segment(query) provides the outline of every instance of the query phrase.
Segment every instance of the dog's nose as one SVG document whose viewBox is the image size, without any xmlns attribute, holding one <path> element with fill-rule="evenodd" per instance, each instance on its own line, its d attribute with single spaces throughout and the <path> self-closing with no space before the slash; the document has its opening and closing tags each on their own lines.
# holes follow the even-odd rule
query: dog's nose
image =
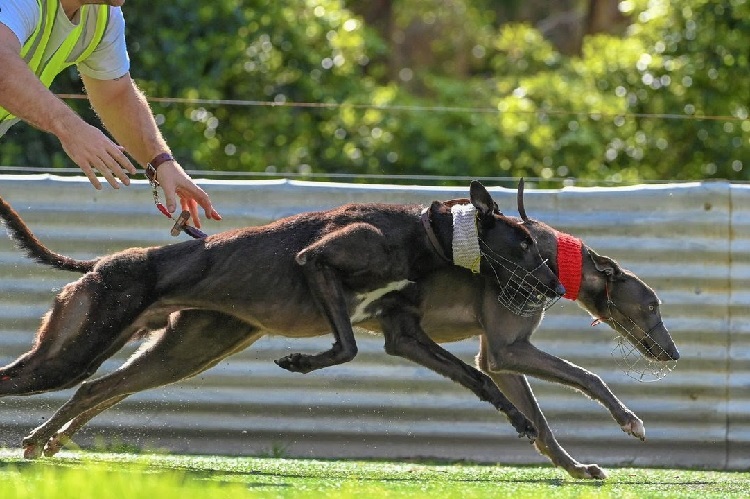
<svg viewBox="0 0 750 499">
<path fill-rule="evenodd" d="M 676 346 L 672 345 L 670 349 L 668 350 L 668 354 L 672 360 L 679 360 L 680 356 L 680 354 Z"/>
<path fill-rule="evenodd" d="M 566 291 L 565 287 L 559 282 L 558 282 L 556 287 L 555 290 L 555 291 L 558 296 L 562 296 L 565 295 Z"/>
</svg>

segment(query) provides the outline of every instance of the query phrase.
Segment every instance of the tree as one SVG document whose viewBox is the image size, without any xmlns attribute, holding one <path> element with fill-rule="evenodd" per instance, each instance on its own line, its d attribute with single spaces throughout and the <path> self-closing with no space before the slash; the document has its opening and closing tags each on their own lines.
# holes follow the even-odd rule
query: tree
<svg viewBox="0 0 750 499">
<path fill-rule="evenodd" d="M 750 31 L 750 3 L 745 0 L 628 0 L 620 3 L 621 14 L 600 15 L 606 0 L 562 3 L 569 9 L 589 8 L 581 31 L 614 31 L 589 35 L 569 54 L 536 24 L 509 22 L 507 5 L 516 5 L 515 18 L 526 17 L 525 4 L 513 0 L 381 1 L 382 13 L 357 0 L 311 0 L 304 2 L 257 0 L 220 0 L 201 6 L 187 0 L 176 0 L 166 5 L 158 3 L 148 9 L 126 8 L 134 76 L 149 96 L 187 98 L 188 103 L 153 102 L 164 132 L 183 165 L 192 169 L 278 172 L 539 177 L 550 182 L 561 177 L 600 182 L 640 182 L 645 180 L 714 178 L 747 179 L 750 162 L 750 49 L 743 34 Z M 19 125 L 0 141 L 0 164 L 71 165 L 53 138 Z M 77 93 L 81 87 L 70 72 L 56 82 L 57 91 Z M 85 101 L 71 101 L 81 112 L 90 114 Z M 632 23 L 620 33 L 623 19 Z M 230 105 L 225 101 L 242 101 L 246 105 Z M 394 46 L 409 50 L 394 54 Z"/>
</svg>

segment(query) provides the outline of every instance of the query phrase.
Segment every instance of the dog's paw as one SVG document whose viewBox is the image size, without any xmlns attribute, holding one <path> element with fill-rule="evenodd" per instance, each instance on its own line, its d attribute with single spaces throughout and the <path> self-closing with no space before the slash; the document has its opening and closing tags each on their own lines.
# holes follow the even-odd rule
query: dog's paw
<svg viewBox="0 0 750 499">
<path fill-rule="evenodd" d="M 71 442 L 70 438 L 66 435 L 62 433 L 58 433 L 50 439 L 47 443 L 44 448 L 43 453 L 45 457 L 52 457 L 60 451 L 63 447 Z"/>
<path fill-rule="evenodd" d="M 580 479 L 594 479 L 603 480 L 607 478 L 607 472 L 595 464 L 584 464 L 576 463 L 576 465 L 565 469 L 573 478 Z"/>
<path fill-rule="evenodd" d="M 621 426 L 622 431 L 628 434 L 638 438 L 642 441 L 644 441 L 646 437 L 645 430 L 642 420 L 641 420 L 634 415 L 631 420 Z"/>
<path fill-rule="evenodd" d="M 30 460 L 34 460 L 39 458 L 42 454 L 42 448 L 38 444 L 30 442 L 24 441 L 23 446 L 23 455 L 24 459 Z"/>
<path fill-rule="evenodd" d="M 310 360 L 310 356 L 299 353 L 294 353 L 274 361 L 278 366 L 291 372 L 297 372 L 305 374 L 313 370 Z"/>
</svg>

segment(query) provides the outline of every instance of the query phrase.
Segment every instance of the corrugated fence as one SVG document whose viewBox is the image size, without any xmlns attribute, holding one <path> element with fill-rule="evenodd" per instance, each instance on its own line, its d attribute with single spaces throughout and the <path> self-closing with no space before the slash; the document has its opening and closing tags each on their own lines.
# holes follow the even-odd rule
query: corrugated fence
<svg viewBox="0 0 750 499">
<path fill-rule="evenodd" d="M 663 316 L 682 354 L 676 370 L 660 382 L 641 384 L 622 374 L 611 357 L 615 333 L 603 325 L 592 328 L 587 314 L 569 301 L 556 303 L 535 336 L 537 346 L 598 373 L 620 398 L 645 421 L 647 441 L 643 443 L 623 434 L 604 408 L 569 388 L 532 379 L 532 387 L 561 444 L 579 461 L 603 464 L 662 465 L 738 469 L 750 467 L 750 312 L 750 187 L 720 182 L 610 188 L 571 188 L 527 191 L 526 206 L 529 215 L 579 237 L 600 253 L 613 257 L 655 288 L 663 301 Z M 516 463 L 546 463 L 529 444 L 519 439 L 504 418 L 463 388 L 423 368 L 384 354 L 382 336 L 363 334 L 358 337 L 360 352 L 354 362 L 305 375 L 287 373 L 271 361 L 293 351 L 317 352 L 330 346 L 331 337 L 301 340 L 267 337 L 198 377 L 171 386 L 138 394 L 94 419 L 76 440 L 90 446 L 95 439 L 177 452 L 332 457 L 428 457 Z M 159 245 L 176 241 L 168 233 L 171 223 L 156 212 L 147 183 L 136 182 L 128 189 L 95 191 L 85 180 L 38 176 L 0 176 L 0 195 L 12 203 L 43 242 L 56 251 L 78 257 L 89 257 L 138 245 Z M 207 232 L 264 223 L 290 214 L 333 207 L 348 202 L 426 202 L 467 196 L 468 188 L 335 184 L 286 181 L 203 181 L 226 220 L 204 224 Z M 28 349 L 42 314 L 50 307 L 55 291 L 77 276 L 33 264 L 4 237 L 0 243 L 0 362 L 6 364 Z M 0 399 L 0 445 L 18 448 L 21 437 L 51 414 L 73 391 Z M 474 339 L 446 345 L 448 349 L 471 364 L 479 343 Z M 515 214 L 515 190 L 490 189 L 503 210 Z M 132 346 L 102 367 L 102 372 L 113 369 L 133 350 Z"/>
</svg>

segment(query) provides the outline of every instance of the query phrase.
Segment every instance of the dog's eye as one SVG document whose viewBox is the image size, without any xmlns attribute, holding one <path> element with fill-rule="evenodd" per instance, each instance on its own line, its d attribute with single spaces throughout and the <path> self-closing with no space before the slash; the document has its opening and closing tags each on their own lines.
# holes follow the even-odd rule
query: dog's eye
<svg viewBox="0 0 750 499">
<path fill-rule="evenodd" d="M 656 306 L 652 304 L 653 305 L 649 305 L 648 308 L 649 311 L 654 311 L 656 308 Z"/>
</svg>

